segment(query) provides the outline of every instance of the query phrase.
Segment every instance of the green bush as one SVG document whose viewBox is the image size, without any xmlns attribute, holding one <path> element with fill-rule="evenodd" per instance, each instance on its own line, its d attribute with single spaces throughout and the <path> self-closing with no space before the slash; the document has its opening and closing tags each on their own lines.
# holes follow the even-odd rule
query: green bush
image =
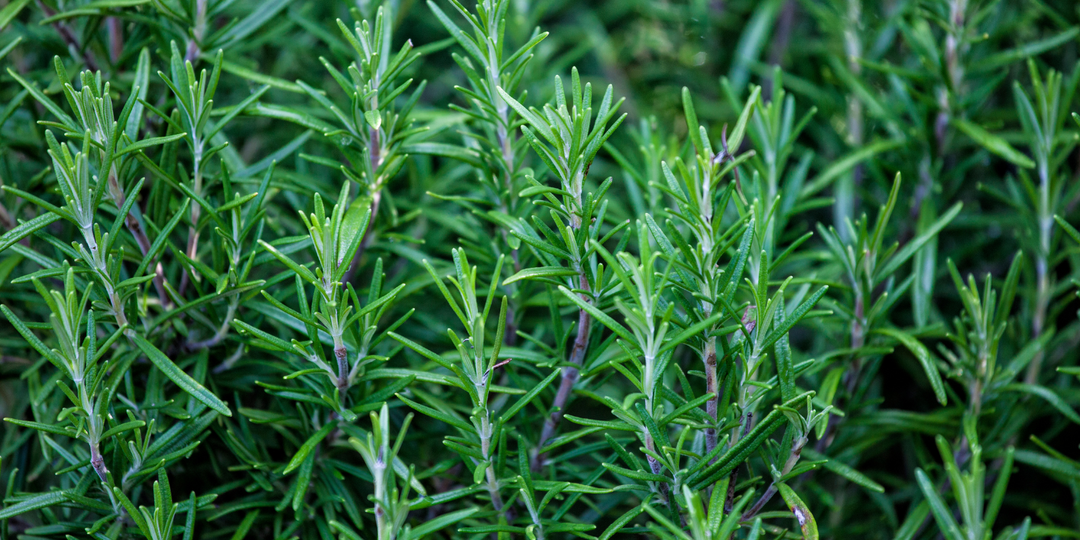
<svg viewBox="0 0 1080 540">
<path fill-rule="evenodd" d="M 0 12 L 0 281 L 0 417 L 0 538 L 320 538 L 329 539 L 649 537 L 666 539 L 869 538 L 973 540 L 1080 537 L 1080 363 L 1077 108 L 1080 7 L 1072 0 L 621 0 L 609 3 L 542 0 L 304 2 L 293 0 L 5 0 Z"/>
</svg>

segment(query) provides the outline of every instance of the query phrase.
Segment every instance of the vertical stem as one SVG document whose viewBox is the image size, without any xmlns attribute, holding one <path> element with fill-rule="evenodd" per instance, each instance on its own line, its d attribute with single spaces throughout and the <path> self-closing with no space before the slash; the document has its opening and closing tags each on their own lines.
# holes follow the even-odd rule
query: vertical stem
<svg viewBox="0 0 1080 540">
<path fill-rule="evenodd" d="M 337 364 L 338 375 L 336 383 L 337 388 L 341 394 L 341 399 L 344 400 L 345 392 L 349 385 L 349 369 L 347 348 L 342 340 L 340 333 L 333 335 L 334 346 L 333 350 Z M 335 315 L 333 322 L 337 323 Z"/>
<path fill-rule="evenodd" d="M 513 178 L 515 171 L 513 151 L 514 137 L 508 128 L 509 124 L 509 107 L 497 92 L 493 92 L 493 98 L 498 116 L 496 132 L 504 168 L 504 185 L 509 203 L 500 196 L 499 203 L 502 211 L 509 215 L 511 208 L 515 206 L 516 196 L 513 189 Z M 516 344 L 517 325 L 514 321 L 516 314 L 515 303 L 511 301 L 508 305 L 507 320 L 507 330 L 504 336 L 504 344 L 511 346 Z M 492 88 L 500 87 L 500 76 L 497 71 L 498 63 L 494 58 L 494 52 L 488 52 L 492 56 L 489 67 Z M 515 272 L 519 272 L 521 268 L 520 257 L 517 249 L 511 249 L 511 256 Z M 509 231 L 503 227 L 502 231 L 503 241 L 509 243 Z M 514 285 L 507 286 L 508 297 L 513 298 L 512 292 Z M 493 46 L 489 44 L 489 49 Z"/>
<path fill-rule="evenodd" d="M 738 475 L 738 469 L 737 467 L 730 473 L 728 484 L 728 491 L 724 506 L 724 513 L 729 514 L 733 511 L 734 499 Z M 753 413 L 747 413 L 743 416 L 742 423 L 742 427 L 741 431 L 736 431 L 736 435 L 728 447 L 732 447 L 743 437 L 747 435 L 751 427 L 753 420 Z"/>
<path fill-rule="evenodd" d="M 90 463 L 102 482 L 107 482 L 107 474 L 109 472 L 104 463 L 104 459 L 98 447 L 98 444 L 95 440 L 89 443 L 91 458 Z"/>
<path fill-rule="evenodd" d="M 1032 339 L 1039 339 L 1044 331 L 1045 321 L 1051 294 L 1050 287 L 1048 255 L 1050 250 L 1053 228 L 1053 217 L 1050 209 L 1049 194 L 1050 187 L 1049 170 L 1049 162 L 1045 159 L 1041 159 L 1039 163 L 1040 187 L 1038 209 L 1039 245 L 1036 258 L 1037 290 L 1036 303 L 1032 319 Z M 1025 378 L 1026 383 L 1034 385 L 1037 381 L 1045 356 L 1043 351 L 1039 350 L 1029 365 Z"/>
<path fill-rule="evenodd" d="M 121 24 L 121 20 L 117 17 L 109 17 L 107 20 L 110 56 L 111 61 L 115 64 L 119 59 L 123 51 L 123 33 Z"/>
<path fill-rule="evenodd" d="M 194 62 L 201 53 L 199 42 L 202 40 L 205 33 L 206 25 L 207 0 L 197 0 L 196 5 L 195 24 L 192 30 L 193 37 L 188 41 L 185 53 L 185 61 Z"/>
<path fill-rule="evenodd" d="M 198 223 L 201 213 L 201 206 L 198 204 L 192 204 L 191 211 L 191 224 L 189 228 L 189 233 L 186 254 L 190 259 L 195 260 L 197 255 L 199 236 Z M 202 141 L 198 140 L 193 132 L 193 191 L 197 194 L 202 195 L 202 163 L 201 165 L 203 150 Z M 188 281 L 188 273 L 184 271 L 181 281 L 178 292 L 182 295 L 186 288 Z"/>
<path fill-rule="evenodd" d="M 563 368 L 560 384 L 552 406 L 553 410 L 546 420 L 536 447 L 532 453 L 530 468 L 535 471 L 541 467 L 544 456 L 539 451 L 553 435 L 564 414 L 564 409 L 571 395 L 573 387 L 579 376 L 579 368 L 582 364 L 588 343 L 591 323 L 591 317 L 583 308 L 579 313 L 577 333 L 569 358 L 569 362 L 574 365 Z M 586 292 L 590 290 L 587 278 L 583 271 L 579 276 L 579 287 Z M 584 291 L 580 297 L 587 302 L 591 302 L 588 296 Z"/>
<path fill-rule="evenodd" d="M 490 421 L 490 412 L 485 411 L 485 416 L 482 421 L 481 428 L 481 446 L 482 454 L 487 464 L 485 474 L 486 474 L 487 488 L 494 508 L 498 513 L 503 510 L 504 505 L 499 488 L 499 484 L 495 474 L 494 464 L 491 458 L 491 441 L 493 434 L 493 427 Z"/>
<path fill-rule="evenodd" d="M 663 472 L 662 465 L 650 454 L 646 455 L 651 472 L 655 475 L 661 475 Z M 668 493 L 668 486 L 666 482 L 657 482 L 658 486 L 658 493 L 663 503 L 670 504 Z M 644 433 L 645 445 L 648 450 L 652 452 L 656 452 L 655 443 L 649 431 L 645 428 Z"/>
<path fill-rule="evenodd" d="M 706 453 L 712 452 L 717 444 L 717 430 L 715 426 L 717 420 L 719 396 L 719 386 L 717 369 L 716 346 L 716 337 L 712 336 L 707 342 L 703 360 L 705 368 L 706 382 L 706 393 L 715 394 L 706 404 L 706 411 L 712 421 L 712 425 L 706 428 L 705 437 Z M 715 458 L 709 462 L 715 462 Z"/>
<path fill-rule="evenodd" d="M 143 257 L 147 257 L 150 250 L 151 244 L 141 222 L 136 214 L 137 202 L 124 218 L 126 226 L 134 238 Z M 110 196 L 117 209 L 122 209 L 126 202 L 125 193 L 119 184 L 118 173 L 114 163 L 110 168 L 107 179 L 107 184 Z M 167 309 L 171 304 L 165 291 L 163 269 L 159 263 L 154 268 L 155 274 L 153 281 L 162 308 Z"/>
<path fill-rule="evenodd" d="M 387 466 L 382 448 L 380 448 L 375 463 L 376 474 L 374 474 L 374 512 L 376 517 L 377 529 L 377 533 L 379 540 L 392 540 L 393 534 L 387 521 L 387 517 L 384 506 L 386 502 L 387 489 L 384 472 Z"/>
<path fill-rule="evenodd" d="M 862 54 L 862 45 L 858 32 L 858 27 L 861 21 L 861 0 L 847 0 L 847 12 L 844 20 L 843 41 L 848 70 L 857 78 L 861 75 L 861 65 L 858 61 Z M 859 205 L 859 189 L 862 182 L 863 164 L 859 163 L 852 169 L 850 177 L 844 175 L 837 187 L 838 196 L 834 205 L 834 215 L 842 234 L 846 237 L 846 228 L 841 228 L 844 218 L 853 217 Z M 859 148 L 862 144 L 864 127 L 862 102 L 855 94 L 848 92 L 847 97 L 846 125 L 848 134 L 848 142 L 851 148 Z"/>
<path fill-rule="evenodd" d="M 374 228 L 381 200 L 381 188 L 382 180 L 377 171 L 383 160 L 381 145 L 381 133 L 379 129 L 369 128 L 369 134 L 368 149 L 371 166 L 376 178 L 371 179 L 369 188 L 372 194 L 371 213 L 363 238 L 360 243 L 343 278 L 341 283 L 350 283 L 361 263 L 363 253 L 370 244 L 373 237 L 372 232 Z"/>
</svg>

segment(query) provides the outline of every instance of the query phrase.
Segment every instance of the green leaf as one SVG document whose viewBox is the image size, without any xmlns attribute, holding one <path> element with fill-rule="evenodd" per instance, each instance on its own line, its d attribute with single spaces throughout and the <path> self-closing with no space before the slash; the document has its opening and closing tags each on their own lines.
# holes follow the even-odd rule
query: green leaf
<svg viewBox="0 0 1080 540">
<path fill-rule="evenodd" d="M 1080 244 L 1080 232 L 1059 215 L 1055 215 L 1054 220 L 1059 224 L 1069 237 L 1071 237 L 1076 243 Z"/>
<path fill-rule="evenodd" d="M 711 484 L 728 475 L 753 454 L 767 439 L 770 435 L 784 423 L 785 417 L 779 408 L 775 408 L 750 431 L 713 463 L 693 474 L 688 482 L 695 490 Z M 783 408 L 798 408 L 806 397 L 814 392 L 805 392 L 784 403 Z M 703 465 L 707 462 L 699 462 Z"/>
<path fill-rule="evenodd" d="M 8 25 L 30 2 L 30 0 L 14 0 L 1 9 L 0 10 L 0 31 L 4 30 Z"/>
<path fill-rule="evenodd" d="M 520 398 L 509 408 L 500 414 L 500 418 L 502 422 L 507 422 L 546 388 L 561 374 L 561 370 L 555 370 L 549 376 L 542 380 L 527 393 Z"/>
<path fill-rule="evenodd" d="M 114 155 L 118 157 L 131 152 L 138 151 L 155 146 L 162 145 L 185 138 L 188 134 L 184 133 L 178 133 L 178 134 L 142 139 L 131 144 L 117 151 Z"/>
<path fill-rule="evenodd" d="M 776 484 L 783 499 L 788 506 L 795 515 L 800 527 L 804 540 L 819 540 L 818 528 L 814 517 L 809 508 L 795 492 L 790 487 L 783 483 Z"/>
<path fill-rule="evenodd" d="M 456 417 L 444 412 L 413 401 L 399 394 L 397 394 L 398 399 L 404 402 L 410 407 L 420 413 L 459 429 L 466 433 L 472 433 L 474 430 L 473 426 Z"/>
<path fill-rule="evenodd" d="M 77 128 L 77 125 L 72 118 L 68 115 L 34 85 L 27 81 L 9 67 L 8 73 L 28 91 L 32 97 L 59 120 L 62 125 L 73 130 Z M 9 7 L 15 4 L 9 4 Z"/>
<path fill-rule="evenodd" d="M 26 221 L 22 222 L 18 225 L 7 232 L 0 236 L 0 253 L 9 247 L 38 230 L 60 219 L 60 215 L 53 213 L 45 213 Z"/>
<path fill-rule="evenodd" d="M 598 538 L 598 540 L 610 540 L 639 515 L 644 511 L 643 506 L 639 505 L 632 508 L 623 514 L 613 522 L 608 527 Z"/>
<path fill-rule="evenodd" d="M 805 448 L 801 451 L 804 455 L 812 460 L 827 460 L 822 467 L 850 481 L 855 484 L 877 493 L 885 493 L 884 487 L 860 472 L 840 462 L 834 458 L 830 458 L 810 448 Z"/>
<path fill-rule="evenodd" d="M 767 348 L 772 346 L 785 336 L 790 329 L 807 315 L 828 290 L 828 285 L 819 289 L 793 311 L 790 315 L 786 317 L 768 333 L 761 345 L 762 348 Z"/>
<path fill-rule="evenodd" d="M 295 273 L 309 283 L 314 284 L 319 284 L 318 278 L 307 268 L 297 263 L 282 253 L 273 246 L 266 242 L 260 239 L 258 242 L 263 248 L 284 264 Z"/>
<path fill-rule="evenodd" d="M 732 87 L 741 91 L 749 79 L 751 66 L 760 56 L 775 25 L 775 21 L 783 1 L 779 0 L 766 0 L 756 4 L 756 8 L 748 21 L 743 25 L 742 30 L 727 77 L 731 82 Z"/>
<path fill-rule="evenodd" d="M 963 203 L 958 202 L 947 211 L 931 225 L 896 252 L 883 264 L 876 269 L 874 275 L 874 282 L 879 283 L 891 277 L 893 273 L 926 244 L 930 239 L 934 237 L 950 223 L 959 214 L 963 207 Z"/>
<path fill-rule="evenodd" d="M 337 426 L 337 422 L 328 422 L 321 428 L 304 442 L 282 472 L 282 475 L 288 474 L 300 466 L 307 457 L 325 437 L 329 435 Z"/>
<path fill-rule="evenodd" d="M 76 437 L 79 435 L 72 429 L 63 427 L 56 425 L 18 419 L 12 418 L 4 418 L 4 421 L 15 425 L 58 435 L 69 437 Z"/>
<path fill-rule="evenodd" d="M 1016 165 L 1025 168 L 1035 168 L 1035 163 L 1030 158 L 1014 148 L 1002 138 L 987 131 L 978 125 L 962 118 L 954 118 L 953 122 L 959 130 L 992 153 L 999 156 Z"/>
<path fill-rule="evenodd" d="M 0 520 L 5 520 L 24 513 L 56 505 L 65 502 L 70 491 L 64 490 L 62 491 L 55 491 L 39 494 L 23 500 L 15 504 L 6 507 L 0 510 Z"/>
<path fill-rule="evenodd" d="M 201 402 L 217 412 L 226 416 L 231 416 L 231 412 L 227 404 L 222 401 L 216 396 L 183 371 L 156 347 L 139 334 L 131 332 L 130 337 L 134 343 L 162 373 L 195 399 Z"/>
<path fill-rule="evenodd" d="M 455 145 L 440 143 L 414 143 L 410 144 L 402 145 L 401 150 L 402 153 L 413 155 L 418 154 L 445 157 L 457 160 L 479 168 L 484 166 L 478 153 L 474 150 Z"/>
<path fill-rule="evenodd" d="M 627 329 L 608 315 L 604 313 L 591 304 L 586 302 L 577 294 L 563 286 L 559 286 L 559 290 L 581 309 L 585 311 L 595 319 L 603 324 L 613 331 L 618 336 L 629 344 L 634 344 L 636 341 Z"/>
<path fill-rule="evenodd" d="M 894 338 L 902 344 L 915 356 L 923 368 L 939 403 L 945 405 L 947 400 L 943 381 L 930 351 L 919 340 L 907 333 L 898 329 L 885 328 L 876 330 L 874 332 Z"/>
<path fill-rule="evenodd" d="M 947 507 L 938 493 L 936 488 L 921 468 L 916 468 L 916 476 L 918 484 L 929 504 L 931 510 L 941 532 L 947 540 L 965 540 L 965 536 L 963 535 L 959 526 L 953 517 L 951 510 Z"/>
<path fill-rule="evenodd" d="M 640 470 L 635 471 L 612 464 L 608 463 L 602 463 L 603 467 L 608 470 L 619 475 L 636 480 L 650 482 L 656 482 L 665 483 L 669 481 L 668 477 Z"/>
<path fill-rule="evenodd" d="M 467 518 L 480 511 L 480 507 L 473 507 L 441 515 L 434 519 L 431 519 L 412 529 L 410 533 L 410 538 L 421 538 L 426 535 L 434 533 L 444 528 Z"/>
<path fill-rule="evenodd" d="M 1005 386 L 1002 390 L 1009 391 L 1014 391 L 1036 396 L 1044 400 L 1056 409 L 1064 416 L 1074 423 L 1080 424 L 1080 417 L 1075 410 L 1070 407 L 1067 402 L 1051 389 L 1041 385 L 1022 383 L 1013 383 Z"/>
<path fill-rule="evenodd" d="M 256 31 L 272 19 L 292 1 L 290 0 L 266 0 L 261 2 L 245 17 L 234 25 L 228 25 L 224 31 L 210 39 L 206 48 L 228 47 L 232 43 L 242 40 Z"/>
<path fill-rule="evenodd" d="M 147 424 L 141 420 L 136 420 L 120 424 L 111 428 L 101 435 L 101 440 L 103 441 L 111 437 L 119 434 L 128 431 L 144 427 Z"/>
<path fill-rule="evenodd" d="M 833 161 L 831 165 L 805 184 L 799 194 L 799 199 L 805 200 L 825 188 L 842 175 L 860 163 L 880 153 L 886 152 L 900 147 L 905 143 L 900 140 L 884 140 L 872 142 L 857 149 L 837 160 Z"/>
<path fill-rule="evenodd" d="M 568 268 L 562 267 L 536 267 L 532 268 L 524 269 L 505 279 L 502 285 L 508 285 L 515 282 L 523 280 L 577 276 L 578 272 Z"/>
<path fill-rule="evenodd" d="M 296 83 L 252 70 L 238 64 L 225 60 L 222 64 L 222 70 L 253 82 L 294 93 L 304 93 L 303 89 Z"/>
</svg>

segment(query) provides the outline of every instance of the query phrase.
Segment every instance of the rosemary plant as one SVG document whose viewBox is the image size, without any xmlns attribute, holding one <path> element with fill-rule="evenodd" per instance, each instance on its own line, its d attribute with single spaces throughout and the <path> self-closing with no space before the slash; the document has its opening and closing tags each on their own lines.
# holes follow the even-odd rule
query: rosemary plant
<svg viewBox="0 0 1080 540">
<path fill-rule="evenodd" d="M 783 0 L 566 2 L 562 1 L 0 0 L 0 398 L 0 539 L 256 538 L 344 540 L 642 538 L 681 540 L 865 538 L 907 540 L 1016 540 L 1076 537 L 1080 526 L 1080 261 L 1079 102 L 1080 9 L 1068 0 Z"/>
</svg>

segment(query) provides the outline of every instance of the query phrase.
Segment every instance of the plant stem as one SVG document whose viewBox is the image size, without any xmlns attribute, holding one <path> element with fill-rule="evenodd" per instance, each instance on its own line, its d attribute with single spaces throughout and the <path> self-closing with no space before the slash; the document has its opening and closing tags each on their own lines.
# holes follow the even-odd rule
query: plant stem
<svg viewBox="0 0 1080 540">
<path fill-rule="evenodd" d="M 862 46 L 857 27 L 861 20 L 861 0 L 848 0 L 846 25 L 844 33 L 844 47 L 847 58 L 848 68 L 856 78 L 860 76 L 862 67 L 859 60 L 862 55 Z M 863 144 L 863 110 L 862 103 L 859 98 L 853 95 L 848 95 L 847 127 L 851 146 L 856 149 Z M 860 162 L 852 169 L 852 191 L 850 205 L 850 211 L 846 211 L 844 215 L 854 215 L 854 209 L 859 207 L 858 190 L 862 183 L 863 166 Z"/>
<path fill-rule="evenodd" d="M 187 349 L 193 351 L 215 346 L 223 340 L 228 334 L 229 329 L 238 307 L 238 300 L 232 300 L 227 309 L 226 315 L 222 324 L 211 338 L 201 341 L 188 341 L 186 345 Z"/>
<path fill-rule="evenodd" d="M 376 517 L 377 531 L 378 538 L 381 540 L 392 540 L 394 537 L 393 532 L 388 525 L 386 512 L 384 507 L 387 499 L 387 489 L 384 472 L 386 468 L 385 457 L 380 447 L 374 466 L 376 474 L 373 475 L 374 481 L 374 512 Z"/>
<path fill-rule="evenodd" d="M 123 33 L 121 19 L 117 17 L 108 17 L 107 22 L 109 41 L 110 60 L 114 63 L 118 62 L 123 52 Z"/>
<path fill-rule="evenodd" d="M 88 70 L 95 72 L 100 70 L 98 64 L 88 48 L 81 46 L 79 40 L 68 26 L 62 22 L 58 21 L 52 23 L 53 28 L 57 31 L 73 56 L 81 56 Z M 40 0 L 36 2 L 39 7 L 45 16 L 50 18 L 56 15 L 56 11 Z"/>
<path fill-rule="evenodd" d="M 574 386 L 579 377 L 579 369 L 582 364 L 587 348 L 592 320 L 590 315 L 582 308 L 579 313 L 576 337 L 568 360 L 572 365 L 563 368 L 559 387 L 552 406 L 553 410 L 546 420 L 539 440 L 532 453 L 530 468 L 536 472 L 542 465 L 544 455 L 539 452 L 554 434 L 564 414 L 564 410 L 572 392 Z M 579 276 L 579 286 L 582 291 L 581 298 L 587 302 L 591 301 L 587 293 L 590 289 L 586 275 L 582 272 Z"/>
<path fill-rule="evenodd" d="M 192 29 L 192 38 L 188 40 L 185 55 L 185 60 L 194 63 L 201 53 L 201 49 L 199 43 L 203 38 L 206 28 L 207 0 L 196 0 L 195 26 Z"/>
<path fill-rule="evenodd" d="M 498 513 L 503 510 L 504 505 L 499 488 L 499 484 L 495 474 L 494 464 L 491 457 L 491 444 L 494 428 L 490 420 L 490 412 L 485 410 L 485 415 L 482 420 L 480 437 L 482 454 L 486 463 L 486 474 L 487 488 L 494 508 Z"/>
<path fill-rule="evenodd" d="M 1054 223 L 1049 200 L 1050 183 L 1049 172 L 1049 162 L 1045 158 L 1039 160 L 1038 169 L 1040 182 L 1039 189 L 1038 216 L 1039 244 L 1036 259 L 1036 269 L 1037 291 L 1034 312 L 1032 318 L 1032 339 L 1037 340 L 1041 337 L 1043 332 L 1048 308 L 1051 297 L 1048 256 L 1051 242 Z M 1025 376 L 1025 381 L 1028 385 L 1037 383 L 1045 356 L 1044 352 L 1040 349 L 1030 363 Z"/>
<path fill-rule="evenodd" d="M 199 236 L 198 223 L 201 213 L 201 206 L 198 204 L 192 204 L 191 211 L 191 224 L 189 228 L 189 233 L 186 254 L 190 259 L 195 260 L 197 255 Z M 202 163 L 203 147 L 202 143 L 193 133 L 192 137 L 193 157 L 193 191 L 197 194 L 202 195 Z M 183 295 L 189 280 L 187 272 L 184 271 L 178 291 L 179 295 Z"/>
<path fill-rule="evenodd" d="M 706 411 L 712 421 L 712 425 L 706 428 L 705 437 L 706 453 L 711 453 L 715 448 L 718 440 L 716 425 L 718 412 L 719 394 L 719 386 L 717 368 L 716 345 L 716 337 L 712 336 L 707 342 L 703 360 L 705 368 L 706 384 L 706 394 L 711 393 L 715 396 L 706 403 Z M 715 457 L 709 463 L 715 463 Z"/>
<path fill-rule="evenodd" d="M 377 171 L 382 162 L 381 141 L 380 131 L 372 127 L 369 131 L 368 148 L 371 166 L 371 170 L 375 172 L 376 178 L 371 180 L 369 188 L 372 194 L 371 213 L 364 235 L 353 257 L 347 270 L 342 279 L 342 283 L 350 283 L 361 263 L 363 254 L 373 238 L 372 234 L 381 200 L 381 194 L 382 180 Z"/>
<path fill-rule="evenodd" d="M 151 244 L 139 218 L 136 214 L 137 202 L 125 217 L 125 225 L 133 236 L 144 258 L 148 256 Z M 108 185 L 110 196 L 119 211 L 126 204 L 126 197 L 118 182 L 118 175 L 115 165 L 111 165 L 108 177 Z M 164 287 L 164 275 L 163 268 L 158 262 L 154 266 L 155 276 L 153 281 L 162 309 L 167 309 L 172 306 Z"/>
<path fill-rule="evenodd" d="M 730 514 L 733 510 L 735 493 L 738 476 L 738 466 L 730 474 L 728 482 L 728 492 L 726 496 L 724 507 L 724 514 Z M 733 447 L 740 439 L 748 434 L 753 421 L 753 413 L 746 413 L 742 419 L 741 431 L 736 431 L 732 441 L 729 445 L 729 448 Z"/>
<path fill-rule="evenodd" d="M 781 472 L 781 476 L 789 474 L 801 457 L 801 452 L 808 441 L 805 436 L 800 436 L 792 442 L 792 446 Z M 778 491 L 774 481 L 769 487 L 748 511 L 744 513 L 740 519 L 742 521 L 748 521 L 760 511 Z"/>
<path fill-rule="evenodd" d="M 668 490 L 668 486 L 666 482 L 657 482 L 658 495 L 664 504 L 670 504 L 670 500 Z M 650 454 L 645 454 L 651 471 L 655 475 L 661 475 L 663 471 L 662 465 Z M 656 452 L 655 443 L 648 429 L 644 429 L 644 434 L 645 446 L 651 452 Z"/>
</svg>

